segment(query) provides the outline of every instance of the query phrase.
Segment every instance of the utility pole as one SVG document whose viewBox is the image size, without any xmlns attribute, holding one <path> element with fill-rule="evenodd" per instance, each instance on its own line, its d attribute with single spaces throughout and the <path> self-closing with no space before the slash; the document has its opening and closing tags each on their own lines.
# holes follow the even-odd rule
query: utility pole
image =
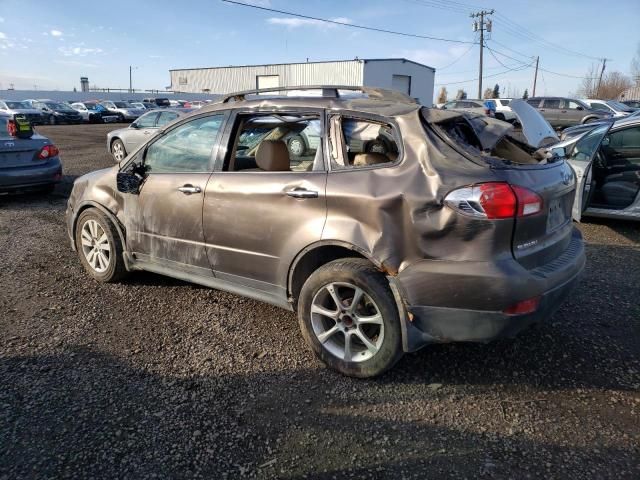
<svg viewBox="0 0 640 480">
<path fill-rule="evenodd" d="M 470 14 L 470 18 L 479 18 L 479 21 L 474 21 L 473 26 L 474 32 L 480 30 L 480 47 L 478 89 L 478 99 L 482 99 L 482 87 L 483 65 L 484 32 L 486 28 L 487 32 L 491 32 L 492 26 L 491 18 L 485 22 L 485 16 L 494 14 L 494 10 L 493 9 L 489 11 L 483 10 L 479 12 Z"/>
<path fill-rule="evenodd" d="M 536 62 L 534 78 L 533 87 L 532 97 L 535 97 L 536 93 L 537 76 L 538 70 L 539 60 L 539 56 L 536 57 Z"/>
<path fill-rule="evenodd" d="M 602 62 L 602 68 L 600 73 L 596 91 L 596 97 L 599 97 L 599 93 L 603 76 L 605 69 L 607 59 L 603 57 Z"/>
<path fill-rule="evenodd" d="M 132 87 L 132 67 L 130 64 L 129 69 L 129 93 L 131 93 L 133 92 Z"/>
</svg>

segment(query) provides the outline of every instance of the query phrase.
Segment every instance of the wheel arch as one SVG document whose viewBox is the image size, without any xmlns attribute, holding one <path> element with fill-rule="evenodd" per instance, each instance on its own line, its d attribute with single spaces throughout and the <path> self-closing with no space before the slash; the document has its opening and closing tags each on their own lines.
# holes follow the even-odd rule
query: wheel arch
<svg viewBox="0 0 640 480">
<path fill-rule="evenodd" d="M 591 120 L 598 119 L 600 119 L 600 117 L 596 115 L 587 115 L 582 119 L 581 123 L 584 124 Z"/>
</svg>

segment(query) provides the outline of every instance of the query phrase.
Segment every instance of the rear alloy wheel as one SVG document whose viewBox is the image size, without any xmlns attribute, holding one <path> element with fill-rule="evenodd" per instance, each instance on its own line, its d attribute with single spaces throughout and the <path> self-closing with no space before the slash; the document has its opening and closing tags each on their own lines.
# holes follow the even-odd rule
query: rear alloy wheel
<svg viewBox="0 0 640 480">
<path fill-rule="evenodd" d="M 402 355 L 400 325 L 397 309 L 385 276 L 365 259 L 348 258 L 336 260 L 325 265 L 312 274 L 302 288 L 298 305 L 298 316 L 303 335 L 318 357 L 330 367 L 346 375 L 357 377 L 372 377 L 382 373 L 393 366 Z"/>
<path fill-rule="evenodd" d="M 117 139 L 112 142 L 111 151 L 112 155 L 117 162 L 121 162 L 125 158 L 127 154 L 123 142 L 119 139 Z"/>
<path fill-rule="evenodd" d="M 304 140 L 301 135 L 297 135 L 289 140 L 288 145 L 290 153 L 295 157 L 299 157 L 303 156 L 306 152 L 306 146 Z"/>
<path fill-rule="evenodd" d="M 101 282 L 113 282 L 125 277 L 127 273 L 124 263 L 122 245 L 117 230 L 109 218 L 99 210 L 91 208 L 82 212 L 76 224 L 75 238 L 76 246 L 81 262 L 87 271 L 92 277 Z"/>
</svg>

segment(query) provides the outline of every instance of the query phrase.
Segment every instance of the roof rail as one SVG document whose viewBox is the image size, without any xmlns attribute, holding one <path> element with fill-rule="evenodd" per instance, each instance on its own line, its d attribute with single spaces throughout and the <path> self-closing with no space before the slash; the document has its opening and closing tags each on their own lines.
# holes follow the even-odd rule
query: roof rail
<svg viewBox="0 0 640 480">
<path fill-rule="evenodd" d="M 399 103 L 417 104 L 416 100 L 409 96 L 398 91 L 374 87 L 360 86 L 337 86 L 333 85 L 327 86 L 319 85 L 321 86 L 286 86 L 247 90 L 226 94 L 220 97 L 215 103 L 227 103 L 232 100 L 237 102 L 246 100 L 247 95 L 267 93 L 272 93 L 303 90 L 320 90 L 322 93 L 322 97 L 329 98 L 340 98 L 339 90 L 357 91 L 366 94 L 370 99 L 391 101 Z"/>
</svg>

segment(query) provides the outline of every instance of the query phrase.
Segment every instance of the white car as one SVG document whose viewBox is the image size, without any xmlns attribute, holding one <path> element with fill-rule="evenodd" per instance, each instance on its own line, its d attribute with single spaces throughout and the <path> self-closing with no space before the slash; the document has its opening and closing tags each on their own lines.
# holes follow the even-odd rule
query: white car
<svg viewBox="0 0 640 480">
<path fill-rule="evenodd" d="M 495 107 L 495 118 L 506 121 L 511 122 L 516 120 L 516 116 L 512 110 L 509 105 L 512 99 L 510 98 L 498 98 L 496 99 L 486 99 L 482 101 L 485 103 L 492 103 Z"/>
<path fill-rule="evenodd" d="M 596 110 L 604 111 L 604 112 L 612 114 L 615 118 L 625 117 L 633 113 L 636 110 L 620 102 L 612 100 L 586 99 L 581 100 L 592 108 Z"/>
<path fill-rule="evenodd" d="M 109 110 L 121 113 L 126 121 L 131 121 L 136 120 L 140 116 L 146 112 L 146 110 L 132 107 L 130 104 L 124 101 L 102 101 L 101 104 L 102 105 Z"/>
<path fill-rule="evenodd" d="M 457 110 L 465 112 L 472 112 L 480 114 L 485 114 L 485 108 L 481 100 L 463 99 L 447 101 L 441 108 L 445 110 Z"/>
</svg>

